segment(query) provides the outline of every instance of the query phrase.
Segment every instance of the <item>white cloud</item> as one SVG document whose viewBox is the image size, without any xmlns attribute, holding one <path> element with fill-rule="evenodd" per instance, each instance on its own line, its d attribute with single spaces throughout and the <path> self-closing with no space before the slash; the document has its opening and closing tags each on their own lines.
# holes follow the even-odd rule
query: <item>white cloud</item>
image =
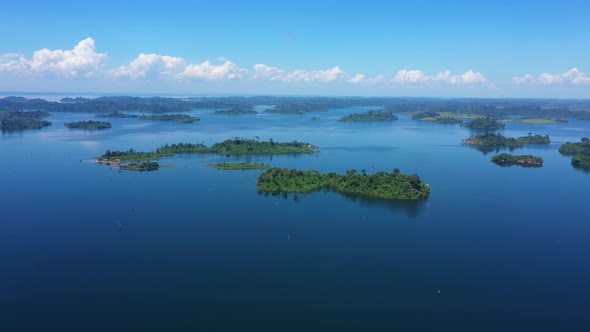
<svg viewBox="0 0 590 332">
<path fill-rule="evenodd" d="M 451 76 L 448 78 L 448 82 L 452 84 L 470 84 L 487 83 L 487 78 L 481 73 L 470 70 L 461 75 Z"/>
<path fill-rule="evenodd" d="M 0 72 L 8 72 L 33 76 L 50 75 L 54 75 L 66 77 L 93 77 L 100 73 L 100 68 L 102 64 L 107 57 L 107 53 L 96 53 L 95 41 L 90 37 L 81 41 L 71 50 L 55 50 L 43 49 L 36 51 L 30 59 L 23 55 L 17 54 L 5 54 L 0 57 Z"/>
<path fill-rule="evenodd" d="M 341 77 L 346 74 L 339 66 L 334 67 L 334 68 L 326 70 L 296 70 L 287 74 L 280 80 L 287 82 L 326 82 L 332 82 L 337 80 Z"/>
<path fill-rule="evenodd" d="M 478 84 L 487 82 L 487 78 L 481 73 L 470 70 L 460 75 L 452 75 L 449 70 L 433 75 L 428 75 L 420 70 L 399 70 L 392 80 L 393 83 L 408 84 L 406 83 L 413 84 L 433 82 L 440 82 L 452 84 Z"/>
<path fill-rule="evenodd" d="M 187 65 L 186 61 L 182 58 L 170 56 L 166 56 L 155 54 L 146 54 L 142 53 L 127 66 L 122 66 L 112 72 L 115 77 L 127 77 L 135 79 L 166 77 L 172 77 L 184 71 Z"/>
<path fill-rule="evenodd" d="M 536 77 L 530 74 L 526 74 L 521 77 L 513 77 L 512 83 L 519 84 L 543 84 L 547 85 L 562 84 L 571 84 L 573 85 L 590 84 L 590 75 L 581 71 L 577 68 L 573 68 L 568 71 L 564 73 L 558 74 L 547 73 L 543 73 Z"/>
<path fill-rule="evenodd" d="M 391 81 L 398 83 L 415 83 L 432 80 L 432 77 L 427 75 L 423 72 L 419 70 L 399 70 L 393 80 Z"/>
<path fill-rule="evenodd" d="M 356 74 L 355 76 L 347 80 L 347 82 L 354 84 L 360 84 L 366 81 L 366 75 L 362 74 Z"/>
<path fill-rule="evenodd" d="M 260 79 L 279 80 L 282 75 L 284 75 L 285 71 L 279 68 L 275 67 L 268 66 L 263 64 L 257 64 L 253 66 L 254 70 L 252 74 L 252 78 L 255 79 Z"/>
<path fill-rule="evenodd" d="M 184 79 L 198 79 L 211 80 L 234 79 L 240 78 L 249 71 L 239 68 L 239 66 L 229 60 L 220 65 L 216 65 L 207 60 L 200 64 L 191 64 L 186 67 L 183 72 L 179 73 L 176 77 Z"/>
</svg>

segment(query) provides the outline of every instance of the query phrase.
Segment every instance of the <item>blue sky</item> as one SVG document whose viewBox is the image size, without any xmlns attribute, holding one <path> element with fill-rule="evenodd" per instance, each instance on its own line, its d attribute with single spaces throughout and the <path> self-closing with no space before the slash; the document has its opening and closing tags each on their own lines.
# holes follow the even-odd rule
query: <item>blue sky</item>
<svg viewBox="0 0 590 332">
<path fill-rule="evenodd" d="M 20 0 L 3 6 L 0 18 L 0 91 L 233 94 L 357 95 L 489 97 L 567 97 L 590 98 L 590 1 L 324 1 L 157 1 L 98 1 L 91 5 L 78 1 L 32 1 Z"/>
</svg>

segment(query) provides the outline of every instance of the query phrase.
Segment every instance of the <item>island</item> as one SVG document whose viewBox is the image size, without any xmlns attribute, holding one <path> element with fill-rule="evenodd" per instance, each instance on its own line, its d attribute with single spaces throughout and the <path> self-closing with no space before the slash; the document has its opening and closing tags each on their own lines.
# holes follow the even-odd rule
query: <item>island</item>
<svg viewBox="0 0 590 332">
<path fill-rule="evenodd" d="M 564 155 L 573 156 L 571 161 L 572 167 L 579 168 L 585 170 L 590 170 L 590 139 L 587 137 L 583 137 L 580 142 L 575 143 L 569 142 L 562 144 L 559 149 L 559 152 Z"/>
<path fill-rule="evenodd" d="M 343 122 L 359 122 L 380 121 L 391 121 L 398 120 L 398 117 L 390 111 L 376 110 L 370 110 L 364 113 L 356 113 L 350 114 L 340 118 L 338 121 Z"/>
<path fill-rule="evenodd" d="M 258 163 L 236 162 L 219 162 L 221 163 L 216 163 L 205 165 L 208 167 L 225 170 L 249 170 L 262 169 L 266 169 L 270 168 L 270 165 L 262 163 Z"/>
<path fill-rule="evenodd" d="M 229 115 L 255 115 L 259 113 L 250 107 L 242 107 L 240 108 L 234 108 L 221 110 L 217 110 L 213 112 L 214 114 Z"/>
<path fill-rule="evenodd" d="M 499 122 L 494 118 L 487 116 L 489 117 L 484 117 L 476 118 L 472 120 L 469 122 L 461 124 L 462 127 L 466 127 L 472 129 L 488 130 L 491 131 L 501 129 L 505 127 L 505 125 Z"/>
<path fill-rule="evenodd" d="M 516 165 L 524 167 L 543 167 L 543 160 L 541 157 L 529 155 L 514 155 L 503 153 L 492 157 L 491 161 L 501 166 L 505 167 L 509 166 Z"/>
<path fill-rule="evenodd" d="M 130 114 L 125 113 L 117 111 L 115 111 L 113 112 L 101 114 L 96 115 L 96 117 L 105 118 L 138 118 L 138 115 Z"/>
<path fill-rule="evenodd" d="M 316 121 L 319 120 L 321 119 L 318 117 L 313 117 L 310 119 Z"/>
<path fill-rule="evenodd" d="M 141 172 L 148 171 L 155 171 L 159 169 L 160 165 L 156 162 L 147 161 L 143 161 L 138 163 L 132 162 L 125 165 L 118 166 L 118 169 L 122 170 L 137 171 Z"/>
<path fill-rule="evenodd" d="M 455 117 L 441 116 L 434 118 L 434 122 L 442 124 L 458 124 L 463 123 L 463 121 Z"/>
<path fill-rule="evenodd" d="M 313 170 L 301 170 L 282 168 L 271 168 L 261 174 L 258 179 L 257 186 L 262 192 L 277 193 L 306 193 L 324 189 L 334 191 L 338 193 L 393 200 L 419 200 L 428 198 L 430 194 L 430 187 L 415 174 L 407 175 L 400 173 L 399 169 L 394 169 L 391 173 L 385 172 L 379 172 L 372 174 L 367 174 L 364 170 L 359 173 L 355 170 L 348 170 L 346 174 L 330 173 L 323 173 Z"/>
<path fill-rule="evenodd" d="M 96 158 L 96 162 L 106 164 L 118 164 L 126 162 L 133 162 L 145 160 L 154 160 L 179 154 L 196 153 L 206 153 L 226 155 L 263 154 L 263 155 L 282 154 L 310 154 L 317 153 L 318 146 L 307 143 L 296 141 L 280 143 L 281 142 L 275 142 L 272 138 L 267 141 L 261 141 L 253 139 L 236 138 L 217 143 L 209 147 L 201 143 L 181 143 L 169 145 L 164 145 L 152 152 L 143 152 L 130 149 L 127 151 L 112 151 L 108 150 L 102 155 Z"/>
<path fill-rule="evenodd" d="M 42 119 L 50 114 L 43 111 L 0 111 L 0 130 L 4 132 L 18 131 L 22 130 L 33 129 L 40 129 L 46 126 L 50 126 L 52 123 L 49 121 Z"/>
<path fill-rule="evenodd" d="M 89 120 L 85 121 L 86 120 L 81 120 L 83 121 L 80 121 L 65 123 L 64 126 L 71 129 L 76 129 L 95 130 L 106 129 L 111 128 L 111 124 L 109 122 L 105 122 Z"/>
<path fill-rule="evenodd" d="M 180 123 L 192 123 L 200 120 L 201 119 L 185 114 L 166 114 L 164 115 L 143 115 L 138 117 L 138 119 L 152 120 L 159 121 L 174 121 Z"/>
<path fill-rule="evenodd" d="M 506 137 L 500 134 L 487 133 L 479 135 L 473 135 L 466 139 L 461 142 L 465 145 L 480 146 L 505 147 L 520 147 L 526 144 L 550 144 L 550 137 L 547 135 L 543 136 L 539 135 L 532 135 L 524 136 L 516 138 Z"/>
</svg>

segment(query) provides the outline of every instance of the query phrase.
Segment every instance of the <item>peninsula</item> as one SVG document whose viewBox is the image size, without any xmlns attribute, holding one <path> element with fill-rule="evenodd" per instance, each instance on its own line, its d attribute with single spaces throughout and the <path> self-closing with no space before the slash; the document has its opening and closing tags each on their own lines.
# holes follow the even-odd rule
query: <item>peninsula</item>
<svg viewBox="0 0 590 332">
<path fill-rule="evenodd" d="M 399 169 L 394 169 L 391 173 L 383 172 L 368 175 L 364 170 L 359 173 L 355 170 L 349 170 L 344 175 L 333 172 L 329 173 L 322 173 L 312 170 L 300 170 L 281 168 L 272 168 L 259 175 L 257 186 L 261 191 L 273 193 L 306 193 L 324 189 L 346 194 L 354 194 L 369 197 L 394 200 L 417 200 L 429 198 L 430 188 L 417 174 L 407 175 L 400 173 Z"/>
</svg>

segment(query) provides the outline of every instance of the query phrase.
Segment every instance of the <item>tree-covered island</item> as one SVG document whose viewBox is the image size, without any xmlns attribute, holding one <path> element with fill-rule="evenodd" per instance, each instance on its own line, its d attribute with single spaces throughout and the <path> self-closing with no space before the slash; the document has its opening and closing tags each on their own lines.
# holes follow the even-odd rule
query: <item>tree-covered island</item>
<svg viewBox="0 0 590 332">
<path fill-rule="evenodd" d="M 516 138 L 506 137 L 500 134 L 487 133 L 479 135 L 473 135 L 466 139 L 461 142 L 465 145 L 478 146 L 505 147 L 520 147 L 526 144 L 550 144 L 550 137 L 547 135 L 543 136 L 539 135 L 532 135 L 524 136 Z"/>
<path fill-rule="evenodd" d="M 489 117 L 484 117 L 476 118 L 472 120 L 469 122 L 461 124 L 462 127 L 466 127 L 472 129 L 489 130 L 491 131 L 501 129 L 505 127 L 505 125 L 504 124 L 499 122 L 494 118 L 487 116 Z"/>
<path fill-rule="evenodd" d="M 573 156 L 571 162 L 572 166 L 582 169 L 586 170 L 590 170 L 590 139 L 587 137 L 583 137 L 580 142 L 575 143 L 569 142 L 562 144 L 559 149 L 559 152 L 564 155 Z"/>
<path fill-rule="evenodd" d="M 235 162 L 220 162 L 218 163 L 208 164 L 207 167 L 225 170 L 249 170 L 262 169 L 266 169 L 270 168 L 270 165 L 262 163 Z"/>
<path fill-rule="evenodd" d="M 384 199 L 399 200 L 417 200 L 429 198 L 430 188 L 417 174 L 407 175 L 400 173 L 398 169 L 394 169 L 392 173 L 380 172 L 373 174 L 359 173 L 355 170 L 348 170 L 346 174 L 330 173 L 322 173 L 312 170 L 300 170 L 281 168 L 272 168 L 260 174 L 257 185 L 261 191 L 273 193 L 306 193 L 324 189 L 346 194 L 351 194 Z"/>
<path fill-rule="evenodd" d="M 430 111 L 424 111 L 426 112 L 421 112 L 412 116 L 412 119 L 416 120 L 425 121 L 430 121 L 443 124 L 454 124 L 463 123 L 463 121 L 455 117 L 451 116 L 444 116 L 436 112 Z"/>
<path fill-rule="evenodd" d="M 524 167 L 543 167 L 543 160 L 541 157 L 529 155 L 513 155 L 504 153 L 491 157 L 492 162 L 504 167 L 509 166 L 516 165 Z"/>
<path fill-rule="evenodd" d="M 98 114 L 96 117 L 103 118 L 136 118 L 140 117 L 138 115 L 130 114 L 125 113 L 117 111 L 114 111 L 114 112 Z"/>
<path fill-rule="evenodd" d="M 155 171 L 159 169 L 160 165 L 156 162 L 147 161 L 143 161 L 138 163 L 132 162 L 125 165 L 118 166 L 119 169 L 122 170 L 137 171 L 141 172 L 148 171 Z"/>
<path fill-rule="evenodd" d="M 398 118 L 393 112 L 381 110 L 370 110 L 364 113 L 355 113 L 344 116 L 339 119 L 339 121 L 344 122 L 358 122 L 379 121 L 391 121 L 398 120 Z"/>
<path fill-rule="evenodd" d="M 0 111 L 0 130 L 4 132 L 17 131 L 29 129 L 40 129 L 46 126 L 50 126 L 52 122 L 43 119 L 44 117 L 49 116 L 49 113 L 42 111 Z"/>
<path fill-rule="evenodd" d="M 214 114 L 227 115 L 255 115 L 259 113 L 252 108 L 254 107 L 233 107 L 235 108 L 227 109 L 217 110 L 213 112 Z"/>
<path fill-rule="evenodd" d="M 163 115 L 143 115 L 138 117 L 138 119 L 152 120 L 159 121 L 174 121 L 180 123 L 192 123 L 198 121 L 201 119 L 185 114 L 165 114 Z"/>
<path fill-rule="evenodd" d="M 156 160 L 165 157 L 188 153 L 208 153 L 226 155 L 261 154 L 308 154 L 317 153 L 317 146 L 307 143 L 296 141 L 280 143 L 273 140 L 263 141 L 241 138 L 236 138 L 217 143 L 209 147 L 200 143 L 195 144 L 191 143 L 181 143 L 169 145 L 164 145 L 152 152 L 143 152 L 130 149 L 127 151 L 112 151 L 108 150 L 101 156 L 97 158 L 97 163 L 105 163 L 109 164 L 147 160 Z"/>
<path fill-rule="evenodd" d="M 112 127 L 110 123 L 109 122 L 105 122 L 90 120 L 83 120 L 81 121 L 80 121 L 65 123 L 64 126 L 71 129 L 77 129 L 94 130 L 107 129 Z"/>
</svg>

